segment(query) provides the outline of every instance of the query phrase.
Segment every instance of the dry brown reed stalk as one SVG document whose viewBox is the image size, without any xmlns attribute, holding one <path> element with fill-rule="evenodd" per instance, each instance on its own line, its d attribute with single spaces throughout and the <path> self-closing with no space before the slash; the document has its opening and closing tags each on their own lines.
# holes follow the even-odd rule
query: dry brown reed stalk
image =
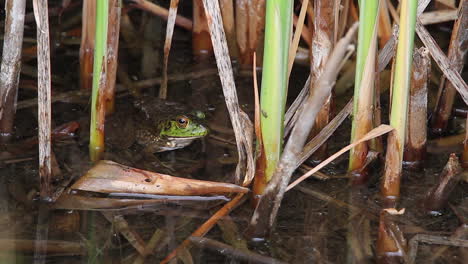
<svg viewBox="0 0 468 264">
<path fill-rule="evenodd" d="M 455 23 L 452 32 L 450 44 L 448 51 L 448 58 L 450 65 L 454 71 L 461 72 L 465 63 L 464 57 L 466 57 L 468 41 L 468 1 L 462 0 L 460 3 L 458 20 Z M 438 100 L 432 119 L 432 132 L 438 134 L 444 133 L 447 129 L 448 121 L 451 115 L 455 96 L 457 92 L 452 83 L 447 81 L 445 74 L 440 81 Z"/>
<path fill-rule="evenodd" d="M 23 37 L 26 0 L 17 0 L 15 1 L 6 1 L 5 11 L 6 10 L 4 39 L 2 57 L 0 77 L 0 142 L 8 142 L 12 137 L 18 90 L 18 86 L 21 67 L 21 56 Z"/>
<path fill-rule="evenodd" d="M 221 10 L 223 22 L 224 29 L 226 34 L 226 38 L 230 56 L 233 58 L 237 58 L 239 54 L 238 48 L 236 40 L 236 31 L 235 18 L 234 5 L 233 0 L 220 0 L 219 2 Z"/>
<path fill-rule="evenodd" d="M 120 29 L 121 11 L 120 0 L 109 0 L 109 21 L 108 25 L 107 46 L 107 68 L 106 79 L 107 88 L 105 91 L 106 113 L 108 114 L 114 112 L 115 102 L 115 92 L 116 80 L 118 61 L 118 54 Z"/>
<path fill-rule="evenodd" d="M 164 54 L 162 74 L 162 80 L 159 91 L 159 98 L 163 99 L 167 99 L 167 70 L 169 57 L 169 53 L 171 48 L 172 39 L 177 11 L 179 0 L 171 0 L 166 31 L 166 36 L 164 46 Z"/>
<path fill-rule="evenodd" d="M 92 86 L 93 63 L 94 53 L 95 32 L 96 10 L 96 2 L 92 0 L 83 0 L 82 21 L 82 32 L 80 50 L 80 79 L 81 89 L 87 90 L 91 90 Z"/>
<path fill-rule="evenodd" d="M 50 182 L 52 177 L 51 160 L 51 78 L 50 55 L 49 23 L 48 20 L 48 7 L 47 0 L 34 0 L 33 4 L 37 28 L 38 54 L 37 58 L 38 60 L 38 120 L 39 132 L 38 136 L 39 142 L 39 166 L 40 188 L 40 195 L 42 199 L 48 199 L 52 192 Z"/>
<path fill-rule="evenodd" d="M 426 48 L 423 47 L 414 51 L 409 103 L 408 118 L 407 131 L 406 135 L 404 155 L 403 159 L 405 167 L 415 169 L 421 169 L 423 164 L 426 152 L 427 130 L 425 129 L 427 126 L 427 99 L 428 83 L 431 66 L 430 59 Z"/>
</svg>

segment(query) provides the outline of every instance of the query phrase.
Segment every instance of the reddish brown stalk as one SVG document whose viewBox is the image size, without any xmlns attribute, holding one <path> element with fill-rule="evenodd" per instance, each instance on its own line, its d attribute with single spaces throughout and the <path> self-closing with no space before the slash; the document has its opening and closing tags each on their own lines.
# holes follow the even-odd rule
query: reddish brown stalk
<svg viewBox="0 0 468 264">
<path fill-rule="evenodd" d="M 400 194 L 401 169 L 388 169 L 391 168 L 400 168 L 401 165 L 400 162 L 402 159 L 400 157 L 400 149 L 404 146 L 401 146 L 397 138 L 397 133 L 393 130 L 389 135 L 387 141 L 387 147 L 385 165 L 385 170 L 384 181 L 382 181 L 381 191 L 384 201 L 383 208 L 391 208 L 395 207 Z"/>
<path fill-rule="evenodd" d="M 402 233 L 397 225 L 391 219 L 392 215 L 388 212 L 386 210 L 382 210 L 380 214 L 379 229 L 376 252 L 377 256 L 377 262 L 382 264 L 393 263 L 407 263 L 403 261 L 403 257 L 406 253 L 406 241 L 404 238 Z"/>
<path fill-rule="evenodd" d="M 50 184 L 52 174 L 51 167 L 51 81 L 50 54 L 50 48 L 48 14 L 48 7 L 47 0 L 34 0 L 33 2 L 34 12 L 36 15 L 38 50 L 38 114 L 39 132 L 38 136 L 39 142 L 39 166 L 40 188 L 40 195 L 42 199 L 46 199 L 50 196 L 52 192 Z"/>
<path fill-rule="evenodd" d="M 134 7 L 151 13 L 162 18 L 167 20 L 167 19 L 169 15 L 169 11 L 166 9 L 146 0 L 129 0 L 130 5 Z M 179 15 L 177 15 L 176 19 L 175 24 L 189 31 L 191 31 L 193 26 L 192 21 L 189 19 Z M 195 2 L 194 0 L 194 4 L 195 6 Z"/>
<path fill-rule="evenodd" d="M 460 72 L 463 68 L 465 62 L 464 57 L 466 56 L 468 41 L 468 31 L 466 30 L 468 27 L 468 0 L 462 0 L 460 3 L 458 20 L 455 23 L 452 32 L 450 44 L 448 52 L 448 58 L 451 66 L 455 71 Z M 432 132 L 438 134 L 444 133 L 447 129 L 448 121 L 450 117 L 453 106 L 454 99 L 457 92 L 452 83 L 446 80 L 445 74 L 440 81 L 438 101 L 432 119 Z"/>
<path fill-rule="evenodd" d="M 437 213 L 446 206 L 449 196 L 454 188 L 457 184 L 460 178 L 459 173 L 463 170 L 456 155 L 452 153 L 449 158 L 448 162 L 441 173 L 439 178 L 439 182 L 428 192 L 424 201 L 424 209 L 429 213 Z"/>
<path fill-rule="evenodd" d="M 427 134 L 426 129 L 420 129 L 427 127 L 427 101 L 428 83 L 431 66 L 428 50 L 423 47 L 419 49 L 415 49 L 413 56 L 412 78 L 411 82 L 409 104 L 407 129 L 405 143 L 404 158 L 403 156 L 404 165 L 408 168 L 417 169 L 421 169 L 422 167 L 426 152 L 426 148 Z"/>
<path fill-rule="evenodd" d="M 380 38 L 379 41 L 379 47 L 383 47 L 392 36 L 392 27 L 391 25 L 389 13 L 386 0 L 380 0 L 379 13 L 379 28 L 378 33 Z"/>
<path fill-rule="evenodd" d="M 81 89 L 88 90 L 92 90 L 92 83 L 93 65 L 94 53 L 95 31 L 96 9 L 96 2 L 92 0 L 83 0 L 82 23 L 82 31 L 80 51 L 80 77 Z"/>
<path fill-rule="evenodd" d="M 159 91 L 159 98 L 163 99 L 167 99 L 167 80 L 168 82 L 167 70 L 169 57 L 169 53 L 171 48 L 172 39 L 174 27 L 179 1 L 180 0 L 171 0 L 169 13 L 167 25 L 166 30 L 166 36 L 164 46 L 164 55 L 162 75 L 162 80 L 161 85 Z"/>
<path fill-rule="evenodd" d="M 334 27 L 335 1 L 323 0 L 314 0 L 314 13 L 315 17 L 314 26 L 314 33 L 312 38 L 312 42 L 310 50 L 311 66 L 310 73 L 311 77 L 310 88 L 312 90 L 316 82 L 320 77 L 323 71 L 323 69 L 334 46 L 334 33 L 336 29 Z M 330 116 L 332 100 L 332 96 L 330 96 L 322 107 L 315 120 L 315 124 L 308 138 L 312 138 L 315 136 L 327 125 L 330 120 Z M 327 144 L 325 143 L 312 156 L 314 160 L 320 161 L 326 158 L 327 153 Z"/>
<path fill-rule="evenodd" d="M 227 203 L 212 216 L 202 225 L 195 231 L 191 235 L 191 237 L 201 237 L 205 235 L 216 223 L 220 219 L 228 214 L 241 202 L 244 195 L 243 193 L 236 195 L 231 201 Z M 162 261 L 161 260 L 161 264 L 167 263 L 172 259 L 183 249 L 190 246 L 190 240 L 191 239 L 187 238 Z"/>
<path fill-rule="evenodd" d="M 256 52 L 259 63 L 263 61 L 263 47 L 265 16 L 265 0 L 240 0 L 236 2 L 236 27 L 237 43 L 239 47 L 239 60 L 241 65 L 248 67 L 252 65 L 253 52 Z"/>
<path fill-rule="evenodd" d="M 213 52 L 213 48 L 212 45 L 205 13 L 203 5 L 202 0 L 193 0 L 193 22 L 192 41 L 192 45 L 193 55 L 198 59 L 203 59 L 212 56 Z"/>
<path fill-rule="evenodd" d="M 26 0 L 6 1 L 5 11 L 6 9 L 5 28 L 4 39 L 0 77 L 0 141 L 6 142 L 11 139 L 13 132 L 14 117 L 15 117 L 18 87 L 21 65 L 21 56 L 23 37 Z"/>
<path fill-rule="evenodd" d="M 234 5 L 233 0 L 220 0 L 219 2 L 221 10 L 224 28 L 230 56 L 233 58 L 238 58 L 238 48 L 236 40 L 236 33 L 235 20 Z"/>
<path fill-rule="evenodd" d="M 120 29 L 121 7 L 118 0 L 109 0 L 109 20 L 108 24 L 107 47 L 107 68 L 106 79 L 107 88 L 105 92 L 106 112 L 108 114 L 114 112 L 115 96 L 115 89 L 118 59 L 119 35 Z"/>
</svg>

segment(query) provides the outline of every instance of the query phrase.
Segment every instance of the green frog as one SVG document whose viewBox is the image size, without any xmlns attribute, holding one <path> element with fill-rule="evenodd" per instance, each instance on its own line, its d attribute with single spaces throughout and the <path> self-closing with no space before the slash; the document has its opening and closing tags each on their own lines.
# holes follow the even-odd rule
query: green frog
<svg viewBox="0 0 468 264">
<path fill-rule="evenodd" d="M 134 118 L 128 119 L 128 111 L 122 111 L 127 118 L 123 122 L 118 113 L 113 119 L 120 119 L 117 126 L 115 121 L 110 121 L 113 127 L 110 128 L 110 137 L 111 144 L 116 145 L 121 148 L 128 148 L 131 144 L 135 142 L 144 147 L 144 152 L 148 153 L 152 153 L 168 151 L 183 148 L 189 145 L 194 141 L 207 135 L 209 130 L 203 125 L 204 113 L 200 111 L 194 111 L 181 104 L 147 96 L 144 96 L 134 101 L 133 105 L 138 110 Z"/>
</svg>

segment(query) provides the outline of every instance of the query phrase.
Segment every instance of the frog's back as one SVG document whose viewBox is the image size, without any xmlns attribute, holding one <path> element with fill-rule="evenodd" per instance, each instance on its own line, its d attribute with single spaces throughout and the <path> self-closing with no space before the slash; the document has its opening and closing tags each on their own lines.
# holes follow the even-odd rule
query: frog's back
<svg viewBox="0 0 468 264">
<path fill-rule="evenodd" d="M 142 96 L 142 97 L 134 101 L 134 106 L 143 113 L 147 120 L 162 119 L 174 116 L 181 115 L 190 111 L 188 107 L 182 104 L 161 99 L 155 97 L 147 96 Z"/>
</svg>

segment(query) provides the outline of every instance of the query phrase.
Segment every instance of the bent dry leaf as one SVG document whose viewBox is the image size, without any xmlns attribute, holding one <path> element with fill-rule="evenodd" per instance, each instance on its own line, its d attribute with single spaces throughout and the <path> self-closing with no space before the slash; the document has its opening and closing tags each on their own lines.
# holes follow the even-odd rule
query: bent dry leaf
<svg viewBox="0 0 468 264">
<path fill-rule="evenodd" d="M 98 163 L 73 185 L 71 188 L 77 190 L 105 193 L 133 193 L 154 194 L 177 195 L 202 195 L 222 193 L 247 193 L 248 189 L 234 184 L 204 181 L 176 177 L 143 170 L 126 166 L 107 160 L 103 160 Z"/>
</svg>

